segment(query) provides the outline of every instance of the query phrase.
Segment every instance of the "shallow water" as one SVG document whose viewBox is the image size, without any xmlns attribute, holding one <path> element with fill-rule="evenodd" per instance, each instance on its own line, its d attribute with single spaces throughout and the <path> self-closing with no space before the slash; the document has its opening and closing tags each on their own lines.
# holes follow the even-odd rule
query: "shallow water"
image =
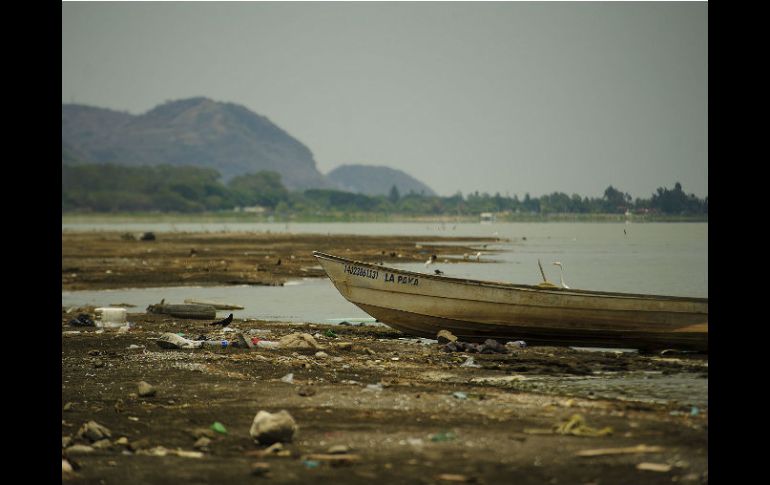
<svg viewBox="0 0 770 485">
<path fill-rule="evenodd" d="M 62 224 L 62 230 L 172 231 L 232 231 L 393 235 L 486 237 L 500 238 L 501 242 L 478 246 L 483 261 L 496 261 L 490 264 L 445 264 L 439 252 L 438 262 L 428 267 L 421 263 L 393 264 L 400 268 L 420 272 L 432 272 L 438 268 L 448 276 L 529 284 L 541 282 L 538 260 L 542 262 L 548 280 L 558 283 L 562 277 L 571 288 L 640 293 L 708 297 L 708 223 L 523 223 L 463 224 L 389 223 L 224 224 L 220 223 L 190 224 L 153 223 L 149 224 Z M 282 287 L 253 287 L 245 286 L 156 288 L 62 292 L 62 306 L 133 304 L 138 312 L 164 298 L 169 302 L 180 303 L 187 298 L 211 299 L 243 305 L 246 309 L 233 311 L 235 317 L 325 323 L 336 321 L 369 318 L 367 314 L 344 299 L 327 278 L 291 281 Z M 553 262 L 560 261 L 564 269 L 563 277 Z M 493 249 L 500 249 L 501 253 L 489 253 Z"/>
</svg>

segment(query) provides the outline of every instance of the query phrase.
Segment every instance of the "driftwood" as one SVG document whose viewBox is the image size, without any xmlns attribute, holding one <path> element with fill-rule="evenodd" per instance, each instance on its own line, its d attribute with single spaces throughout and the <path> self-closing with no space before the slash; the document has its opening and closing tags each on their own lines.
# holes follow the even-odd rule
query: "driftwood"
<svg viewBox="0 0 770 485">
<path fill-rule="evenodd" d="M 204 305 L 211 306 L 219 310 L 240 310 L 244 309 L 244 306 L 233 304 L 228 303 L 205 300 L 185 299 L 184 302 L 189 304 Z"/>
<path fill-rule="evenodd" d="M 210 320 L 216 318 L 216 309 L 212 306 L 208 305 L 188 304 L 165 304 L 163 299 L 159 304 L 148 305 L 147 310 L 148 313 L 163 314 L 173 316 L 180 318 Z"/>
</svg>

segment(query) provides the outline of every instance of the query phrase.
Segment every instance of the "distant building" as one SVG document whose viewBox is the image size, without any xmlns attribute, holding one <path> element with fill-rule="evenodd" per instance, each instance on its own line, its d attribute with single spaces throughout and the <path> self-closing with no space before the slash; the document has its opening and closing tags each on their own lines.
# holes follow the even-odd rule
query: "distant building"
<svg viewBox="0 0 770 485">
<path fill-rule="evenodd" d="M 496 215 L 490 212 L 485 212 L 480 214 L 480 222 L 483 223 L 489 223 L 496 222 Z"/>
</svg>

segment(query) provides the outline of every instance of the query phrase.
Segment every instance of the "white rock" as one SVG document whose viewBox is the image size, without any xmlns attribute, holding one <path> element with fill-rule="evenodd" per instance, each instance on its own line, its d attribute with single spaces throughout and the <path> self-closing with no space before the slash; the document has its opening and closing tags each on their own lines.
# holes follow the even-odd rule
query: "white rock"
<svg viewBox="0 0 770 485">
<path fill-rule="evenodd" d="M 261 444 L 268 445 L 278 442 L 291 442 L 294 435 L 298 428 L 292 416 L 286 410 L 282 410 L 277 413 L 272 413 L 265 411 L 259 411 L 256 415 L 250 429 L 250 436 L 255 440 Z"/>
</svg>

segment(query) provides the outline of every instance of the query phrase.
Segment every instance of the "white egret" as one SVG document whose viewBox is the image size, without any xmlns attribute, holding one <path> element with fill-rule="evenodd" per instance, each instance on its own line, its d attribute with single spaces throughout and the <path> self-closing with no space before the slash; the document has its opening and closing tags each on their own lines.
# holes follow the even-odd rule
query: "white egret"
<svg viewBox="0 0 770 485">
<path fill-rule="evenodd" d="M 432 255 L 431 255 L 429 259 L 425 262 L 425 266 L 427 267 L 434 263 L 436 261 L 437 257 L 438 256 L 434 254 Z"/>
<path fill-rule="evenodd" d="M 563 277 L 563 270 L 562 263 L 558 261 L 555 261 L 551 264 L 558 266 L 560 269 L 560 275 L 561 287 L 569 289 L 570 287 L 566 285 L 566 284 Z"/>
</svg>

